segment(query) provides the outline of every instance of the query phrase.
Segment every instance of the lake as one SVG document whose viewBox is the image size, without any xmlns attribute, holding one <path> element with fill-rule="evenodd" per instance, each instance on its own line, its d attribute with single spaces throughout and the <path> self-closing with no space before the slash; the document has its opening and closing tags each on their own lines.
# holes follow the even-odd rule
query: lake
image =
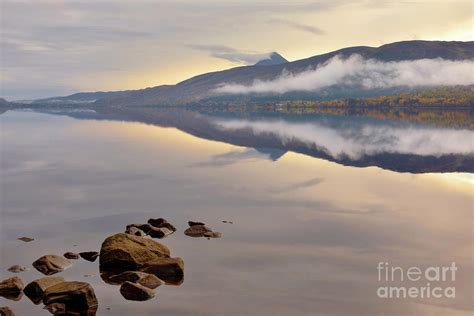
<svg viewBox="0 0 474 316">
<path fill-rule="evenodd" d="M 179 230 L 161 241 L 186 262 L 184 281 L 180 286 L 165 285 L 158 288 L 156 297 L 146 302 L 127 301 L 120 294 L 119 287 L 104 283 L 99 275 L 98 262 L 77 261 L 61 275 L 67 279 L 90 282 L 99 300 L 97 315 L 273 315 L 471 315 L 474 310 L 472 277 L 474 273 L 472 246 L 474 163 L 474 130 L 469 123 L 459 126 L 364 115 L 321 113 L 306 114 L 214 112 L 144 108 L 135 110 L 115 109 L 105 111 L 60 109 L 14 110 L 0 114 L 1 212 L 0 279 L 14 276 L 6 269 L 16 263 L 31 269 L 19 274 L 25 284 L 42 276 L 30 264 L 44 254 L 98 250 L 106 236 L 124 231 L 126 224 L 144 222 L 149 218 L 164 217 Z M 379 262 L 405 269 L 449 266 L 454 262 L 457 267 L 455 280 L 429 282 L 431 287 L 455 287 L 455 297 L 380 298 L 377 290 L 388 283 L 377 279 Z M 219 239 L 191 238 L 183 234 L 189 220 L 201 221 L 224 235 Z M 24 296 L 19 302 L 0 298 L 0 306 L 8 305 L 19 315 L 50 315 Z M 397 285 L 422 287 L 428 281 L 413 282 L 405 280 Z M 34 241 L 26 244 L 16 239 L 22 236 L 32 236 Z"/>
</svg>

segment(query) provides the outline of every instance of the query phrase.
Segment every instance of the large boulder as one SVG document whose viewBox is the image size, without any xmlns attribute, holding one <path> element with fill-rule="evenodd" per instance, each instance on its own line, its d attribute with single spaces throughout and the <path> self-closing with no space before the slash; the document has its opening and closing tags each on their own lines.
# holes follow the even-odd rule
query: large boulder
<svg viewBox="0 0 474 316">
<path fill-rule="evenodd" d="M 59 276 L 53 277 L 46 277 L 35 280 L 30 283 L 25 287 L 23 291 L 28 298 L 35 304 L 39 304 L 42 301 L 44 293 L 46 289 L 56 284 L 64 282 L 64 278 Z"/>
<path fill-rule="evenodd" d="M 183 283 L 184 273 L 184 262 L 181 258 L 177 257 L 175 258 L 158 258 L 147 262 L 140 270 L 143 272 L 155 275 L 155 276 L 169 284 L 173 284 L 175 285 Z"/>
<path fill-rule="evenodd" d="M 46 275 L 50 275 L 58 273 L 63 271 L 72 265 L 70 261 L 61 256 L 53 255 L 45 255 L 36 260 L 32 265 L 40 272 Z"/>
<path fill-rule="evenodd" d="M 102 244 L 100 252 L 100 267 L 101 271 L 112 271 L 110 270 L 121 271 L 138 270 L 146 263 L 152 260 L 160 258 L 168 258 L 170 254 L 169 248 L 151 239 L 124 233 L 119 233 L 106 238 Z"/>
<path fill-rule="evenodd" d="M 120 288 L 120 292 L 124 298 L 128 300 L 139 301 L 145 301 L 150 299 L 154 297 L 155 294 L 154 291 L 140 284 L 127 281 L 122 284 Z"/>
<path fill-rule="evenodd" d="M 150 289 L 154 289 L 163 284 L 164 282 L 155 275 L 137 271 L 127 271 L 111 277 L 110 278 L 111 281 L 121 284 L 127 281 L 134 283 L 138 283 Z"/>
<path fill-rule="evenodd" d="M 18 277 L 15 276 L 4 280 L 0 282 L 0 296 L 1 296 L 8 299 L 16 300 L 20 298 L 21 298 L 22 294 L 23 286 L 24 286 L 22 280 Z"/>
<path fill-rule="evenodd" d="M 58 306 L 64 305 L 65 312 L 86 311 L 97 306 L 98 304 L 93 288 L 87 282 L 71 281 L 66 281 L 48 287 L 44 293 L 43 302 L 46 306 Z"/>
</svg>

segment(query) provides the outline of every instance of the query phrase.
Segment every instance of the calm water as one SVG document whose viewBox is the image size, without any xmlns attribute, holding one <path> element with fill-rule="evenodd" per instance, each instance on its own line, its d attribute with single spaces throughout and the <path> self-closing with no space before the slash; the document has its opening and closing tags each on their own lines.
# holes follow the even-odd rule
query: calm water
<svg viewBox="0 0 474 316">
<path fill-rule="evenodd" d="M 154 299 L 143 303 L 127 301 L 121 297 L 118 287 L 105 284 L 98 275 L 98 264 L 79 260 L 61 275 L 70 280 L 81 280 L 92 283 L 99 301 L 98 315 L 400 315 L 473 315 L 473 191 L 474 177 L 472 173 L 473 133 L 472 129 L 423 127 L 366 118 L 343 119 L 327 115 L 289 120 L 227 116 L 214 116 L 212 125 L 198 113 L 199 125 L 182 114 L 174 118 L 137 113 L 133 116 L 113 113 L 103 115 L 87 112 L 49 114 L 27 111 L 9 111 L 1 115 L 1 174 L 0 279 L 12 276 L 6 269 L 13 264 L 28 266 L 30 270 L 19 275 L 25 283 L 43 276 L 30 266 L 40 255 L 97 250 L 105 237 L 124 230 L 127 223 L 144 222 L 151 217 L 165 217 L 178 228 L 178 232 L 161 241 L 170 247 L 173 256 L 181 256 L 185 262 L 185 278 L 182 286 L 161 286 Z M 455 262 L 459 269 L 455 279 L 456 298 L 422 299 L 382 299 L 377 297 L 377 265 L 380 261 L 403 267 L 445 266 Z M 182 233 L 188 220 L 200 220 L 223 234 L 223 238 L 212 240 L 189 238 Z M 0 297 L 0 306 L 9 305 L 20 315 L 50 315 L 25 297 L 16 303 Z M 24 235 L 36 238 L 30 244 L 15 239 Z M 411 162 L 400 165 L 400 157 L 409 157 Z M 453 173 L 433 173 L 437 170 L 465 171 Z M 231 220 L 234 224 L 223 224 L 222 220 Z"/>
</svg>

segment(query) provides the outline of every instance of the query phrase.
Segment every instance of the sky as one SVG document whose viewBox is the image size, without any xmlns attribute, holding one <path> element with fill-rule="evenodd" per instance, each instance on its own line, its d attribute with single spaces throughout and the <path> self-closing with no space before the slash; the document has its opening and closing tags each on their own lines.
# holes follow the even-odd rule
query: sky
<svg viewBox="0 0 474 316">
<path fill-rule="evenodd" d="M 155 1 L 135 0 L 88 1 L 30 0 L 0 0 L 0 96 L 10 100 L 30 99 L 69 94 L 82 91 L 105 91 L 135 89 L 175 83 L 202 73 L 252 64 L 275 50 L 290 61 L 308 57 L 345 47 L 362 45 L 377 46 L 396 41 L 417 39 L 473 41 L 474 6 L 471 0 L 350 0 L 295 0 L 291 1 L 259 0 L 226 1 L 222 0 L 159 0 Z"/>
</svg>

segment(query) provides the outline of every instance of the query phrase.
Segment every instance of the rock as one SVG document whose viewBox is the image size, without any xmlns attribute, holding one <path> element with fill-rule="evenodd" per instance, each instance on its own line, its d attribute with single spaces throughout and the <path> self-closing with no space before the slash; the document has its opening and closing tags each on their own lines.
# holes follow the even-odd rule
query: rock
<svg viewBox="0 0 474 316">
<path fill-rule="evenodd" d="M 80 257 L 78 253 L 70 252 L 65 252 L 63 256 L 68 259 L 75 260 L 79 259 L 79 257 Z"/>
<path fill-rule="evenodd" d="M 161 228 L 166 228 L 173 232 L 177 231 L 176 230 L 176 228 L 170 223 L 166 220 L 162 218 L 158 218 L 156 219 L 150 218 L 147 223 L 154 227 Z"/>
<path fill-rule="evenodd" d="M 137 270 L 142 267 L 145 263 L 153 259 L 169 257 L 170 253 L 169 249 L 165 246 L 151 239 L 146 238 L 123 233 L 119 233 L 106 238 L 102 244 L 100 254 L 100 267 L 101 271 L 106 270 L 126 271 L 133 270 Z"/>
<path fill-rule="evenodd" d="M 27 268 L 18 265 L 14 265 L 9 268 L 8 269 L 9 272 L 15 273 L 19 273 L 27 270 L 25 269 Z"/>
<path fill-rule="evenodd" d="M 127 226 L 125 233 L 137 236 L 146 236 L 146 233 L 140 229 L 134 226 Z"/>
<path fill-rule="evenodd" d="M 218 232 L 217 232 L 211 231 L 213 232 L 208 232 L 204 233 L 204 237 L 211 238 L 220 238 L 222 237 L 222 233 Z"/>
<path fill-rule="evenodd" d="M 207 227 L 203 225 L 191 225 L 189 228 L 184 231 L 184 234 L 191 237 L 204 237 L 204 233 L 208 233 L 213 231 Z"/>
<path fill-rule="evenodd" d="M 222 223 L 234 224 L 233 223 L 232 221 L 223 220 Z"/>
<path fill-rule="evenodd" d="M 98 304 L 93 288 L 87 282 L 71 281 L 66 281 L 48 287 L 44 293 L 43 302 L 46 306 L 50 306 L 52 304 L 64 304 L 66 312 L 73 311 L 81 311 L 90 309 L 96 307 Z"/>
<path fill-rule="evenodd" d="M 154 291 L 140 284 L 134 283 L 127 281 L 122 284 L 120 288 L 120 292 L 124 298 L 128 300 L 139 301 L 145 301 L 150 299 L 154 297 L 155 295 Z"/>
<path fill-rule="evenodd" d="M 97 258 L 99 255 L 99 253 L 95 251 L 91 251 L 87 252 L 81 252 L 79 253 L 80 257 L 84 259 L 85 260 L 92 262 L 95 262 Z"/>
<path fill-rule="evenodd" d="M 66 313 L 66 305 L 63 303 L 53 303 L 44 307 L 44 309 L 48 310 L 51 314 L 58 315 L 62 315 Z"/>
<path fill-rule="evenodd" d="M 205 226 L 205 223 L 200 222 L 188 221 L 188 224 L 190 227 L 195 226 Z"/>
<path fill-rule="evenodd" d="M 19 237 L 21 238 L 16 238 L 19 240 L 25 242 L 29 242 L 34 241 L 34 238 L 28 237 Z"/>
<path fill-rule="evenodd" d="M 0 316 L 15 316 L 14 312 L 9 307 L 5 306 L 4 307 L 0 307 Z"/>
<path fill-rule="evenodd" d="M 165 237 L 175 232 L 165 227 L 158 228 L 152 226 L 148 233 L 149 236 L 153 238 L 158 238 L 160 239 Z"/>
<path fill-rule="evenodd" d="M 32 265 L 40 272 L 46 275 L 50 275 L 61 272 L 71 266 L 71 262 L 63 257 L 55 255 L 45 255 L 36 260 Z"/>
<path fill-rule="evenodd" d="M 142 272 L 134 271 L 127 271 L 120 274 L 110 277 L 110 280 L 118 283 L 122 283 L 128 281 L 134 283 L 138 283 L 148 288 L 153 289 L 157 288 L 164 283 L 164 282 L 154 275 Z"/>
<path fill-rule="evenodd" d="M 23 286 L 24 286 L 22 280 L 18 277 L 14 276 L 16 277 L 9 278 L 0 282 L 0 296 L 4 297 L 8 299 L 16 300 L 20 298 L 21 298 L 22 294 Z"/>
<path fill-rule="evenodd" d="M 39 304 L 42 301 L 45 290 L 50 287 L 56 284 L 64 282 L 64 278 L 59 276 L 53 277 L 46 277 L 35 280 L 30 283 L 25 287 L 23 291 L 28 298 L 35 304 Z"/>
<path fill-rule="evenodd" d="M 147 235 L 152 226 L 148 224 L 130 224 L 126 226 L 126 232 L 130 230 L 133 226 L 134 227 L 142 231 Z"/>
<path fill-rule="evenodd" d="M 183 280 L 184 276 L 184 263 L 182 259 L 178 257 L 174 258 L 158 258 L 145 263 L 143 267 L 140 271 L 147 273 L 152 274 L 156 276 L 167 283 L 172 284 L 181 284 Z"/>
</svg>

